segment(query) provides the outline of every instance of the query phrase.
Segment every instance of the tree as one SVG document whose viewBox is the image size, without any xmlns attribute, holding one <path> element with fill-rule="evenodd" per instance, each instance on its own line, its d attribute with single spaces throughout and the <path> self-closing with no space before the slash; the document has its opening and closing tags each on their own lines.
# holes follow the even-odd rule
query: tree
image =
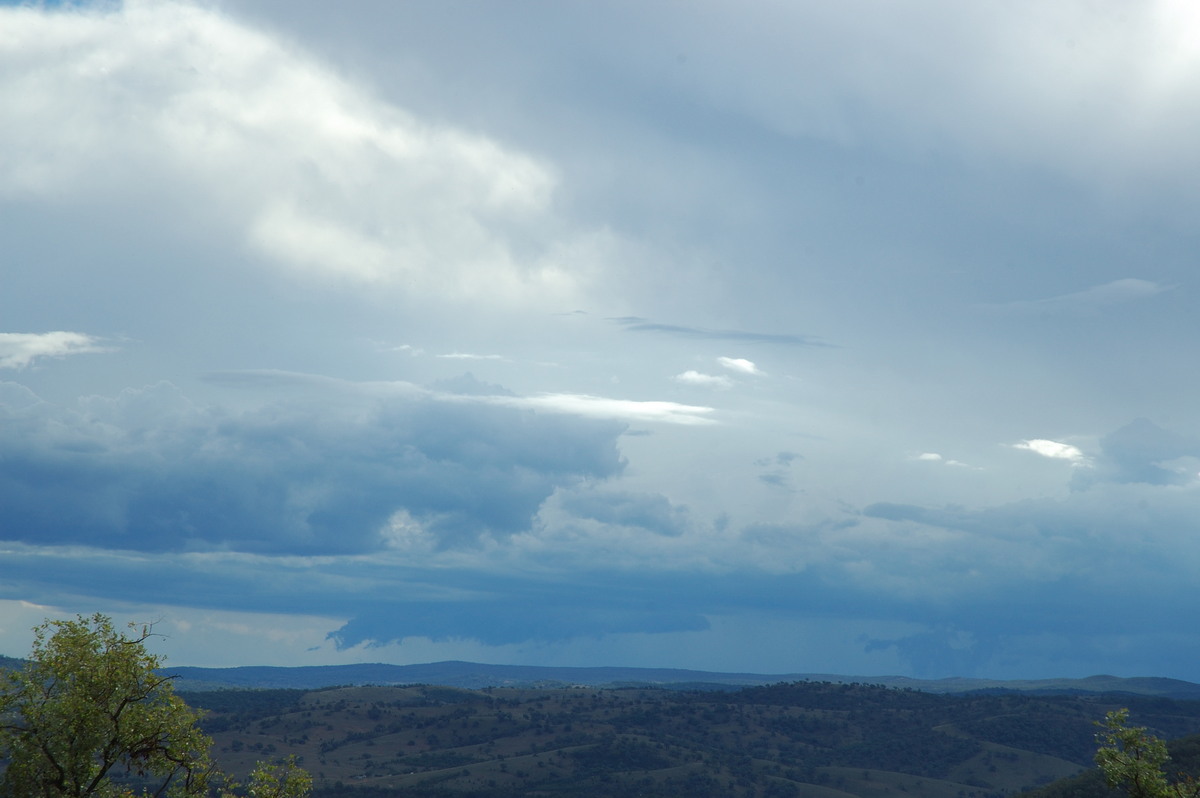
<svg viewBox="0 0 1200 798">
<path fill-rule="evenodd" d="M 1132 798 L 1200 798 L 1200 783 L 1190 777 L 1182 776 L 1174 782 L 1169 782 L 1163 768 L 1169 759 L 1165 743 L 1147 732 L 1146 727 L 1129 727 L 1128 722 L 1128 709 L 1123 709 L 1107 713 L 1102 732 L 1096 737 L 1102 743 L 1095 757 L 1109 787 L 1123 787 Z"/>
<path fill-rule="evenodd" d="M 114 798 L 132 795 L 131 789 L 114 784 L 114 776 L 136 777 L 147 797 L 199 798 L 219 789 L 221 798 L 234 798 L 242 790 L 252 798 L 305 798 L 312 782 L 293 760 L 281 766 L 259 764 L 245 788 L 225 778 L 210 759 L 211 740 L 196 726 L 201 714 L 187 706 L 174 691 L 170 678 L 159 673 L 163 660 L 145 649 L 153 627 L 131 625 L 132 635 L 118 633 L 108 617 L 98 614 L 67 621 L 48 621 L 35 628 L 35 641 L 25 666 L 0 675 L 0 752 L 10 760 L 0 780 L 1 798 Z"/>
<path fill-rule="evenodd" d="M 291 756 L 281 764 L 269 764 L 259 763 L 250 776 L 249 782 L 244 791 L 249 798 L 304 798 L 311 790 L 312 779 L 308 772 L 297 766 L 295 757 Z M 230 783 L 224 788 L 222 798 L 230 798 L 238 793 L 239 785 Z"/>
</svg>

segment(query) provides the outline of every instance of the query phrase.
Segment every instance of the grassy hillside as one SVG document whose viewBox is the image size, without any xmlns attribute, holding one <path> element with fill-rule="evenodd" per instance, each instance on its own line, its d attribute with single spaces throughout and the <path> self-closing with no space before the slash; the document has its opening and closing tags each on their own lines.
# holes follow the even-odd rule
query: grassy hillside
<svg viewBox="0 0 1200 798">
<path fill-rule="evenodd" d="M 377 796 L 681 796 L 753 796 L 986 798 L 1012 794 L 1079 773 L 1090 765 L 1095 744 L 1093 723 L 1111 709 L 1129 705 L 1136 719 L 1165 738 L 1200 732 L 1200 702 L 1118 696 L 942 695 L 870 685 L 804 682 L 727 691 L 687 693 L 654 689 L 489 689 L 477 691 L 445 687 L 356 687 L 307 692 L 286 690 L 184 693 L 189 702 L 211 710 L 205 722 L 220 762 L 235 772 L 248 770 L 256 760 L 296 753 L 316 779 L 318 798 L 373 798 Z"/>
</svg>

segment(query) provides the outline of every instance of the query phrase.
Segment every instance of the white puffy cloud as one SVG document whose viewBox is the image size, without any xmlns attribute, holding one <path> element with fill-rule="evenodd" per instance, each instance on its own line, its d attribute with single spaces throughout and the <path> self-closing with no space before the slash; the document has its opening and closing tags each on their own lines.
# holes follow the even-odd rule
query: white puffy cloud
<svg viewBox="0 0 1200 798">
<path fill-rule="evenodd" d="M 764 376 L 766 373 L 759 369 L 755 363 L 747 359 L 726 357 L 722 356 L 717 358 L 717 362 L 723 367 L 736 373 L 749 375 Z"/>
<path fill-rule="evenodd" d="M 728 388 L 732 386 L 732 381 L 727 377 L 719 375 L 711 375 L 692 370 L 688 370 L 674 376 L 673 379 L 681 384 L 724 389 Z"/>
<path fill-rule="evenodd" d="M 0 368 L 22 369 L 42 358 L 57 358 L 76 354 L 102 352 L 107 350 L 96 337 L 81 333 L 64 331 L 55 331 L 46 333 L 0 333 Z"/>
<path fill-rule="evenodd" d="M 1065 460 L 1078 464 L 1085 462 L 1084 454 L 1080 449 L 1072 445 L 1047 439 L 1032 439 L 1013 444 L 1014 448 L 1030 451 L 1047 458 Z"/>
</svg>

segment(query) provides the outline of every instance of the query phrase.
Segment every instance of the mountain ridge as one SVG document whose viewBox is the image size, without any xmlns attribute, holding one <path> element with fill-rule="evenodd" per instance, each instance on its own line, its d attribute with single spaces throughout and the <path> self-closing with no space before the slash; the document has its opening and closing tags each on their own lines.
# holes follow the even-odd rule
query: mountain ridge
<svg viewBox="0 0 1200 798">
<path fill-rule="evenodd" d="M 184 666 L 163 668 L 163 672 L 175 677 L 178 690 L 196 690 L 242 688 L 288 688 L 315 689 L 351 685 L 382 685 L 425 684 L 472 689 L 524 686 L 576 686 L 601 687 L 648 686 L 703 689 L 734 689 L 750 686 L 802 681 L 869 684 L 943 694 L 986 691 L 1034 693 L 1118 693 L 1186 699 L 1200 699 L 1200 684 L 1166 677 L 1121 677 L 1103 674 L 1080 678 L 1003 680 L 960 677 L 923 679 L 901 676 L 853 676 L 817 673 L 766 674 L 667 668 L 644 668 L 613 666 L 579 667 L 524 665 L 497 665 L 454 660 L 410 665 L 374 663 L 316 666 L 246 666 L 227 668 Z"/>
</svg>

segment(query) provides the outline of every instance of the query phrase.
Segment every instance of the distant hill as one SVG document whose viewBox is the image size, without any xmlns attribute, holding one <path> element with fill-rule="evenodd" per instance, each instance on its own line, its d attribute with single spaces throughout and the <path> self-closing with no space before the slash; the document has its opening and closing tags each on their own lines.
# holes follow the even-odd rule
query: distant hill
<svg viewBox="0 0 1200 798">
<path fill-rule="evenodd" d="M 767 674 L 712 672 L 695 670 L 612 667 L 559 667 L 499 665 L 451 661 L 416 665 L 363 664 L 328 666 L 286 667 L 255 666 L 232 668 L 170 667 L 164 671 L 176 676 L 178 690 L 202 690 L 228 688 L 257 688 L 318 689 L 332 686 L 425 684 L 477 689 L 486 687 L 569 686 L 609 687 L 622 686 L 654 686 L 681 689 L 736 689 L 749 686 L 802 681 L 870 684 L 945 694 L 991 691 L 1042 694 L 1085 694 L 1122 693 L 1180 699 L 1200 699 L 1200 684 L 1172 679 L 1149 677 L 1126 678 L 1102 675 L 1079 679 L 999 680 L 957 678 L 929 680 L 892 676 L 872 677 L 819 674 Z"/>
</svg>

